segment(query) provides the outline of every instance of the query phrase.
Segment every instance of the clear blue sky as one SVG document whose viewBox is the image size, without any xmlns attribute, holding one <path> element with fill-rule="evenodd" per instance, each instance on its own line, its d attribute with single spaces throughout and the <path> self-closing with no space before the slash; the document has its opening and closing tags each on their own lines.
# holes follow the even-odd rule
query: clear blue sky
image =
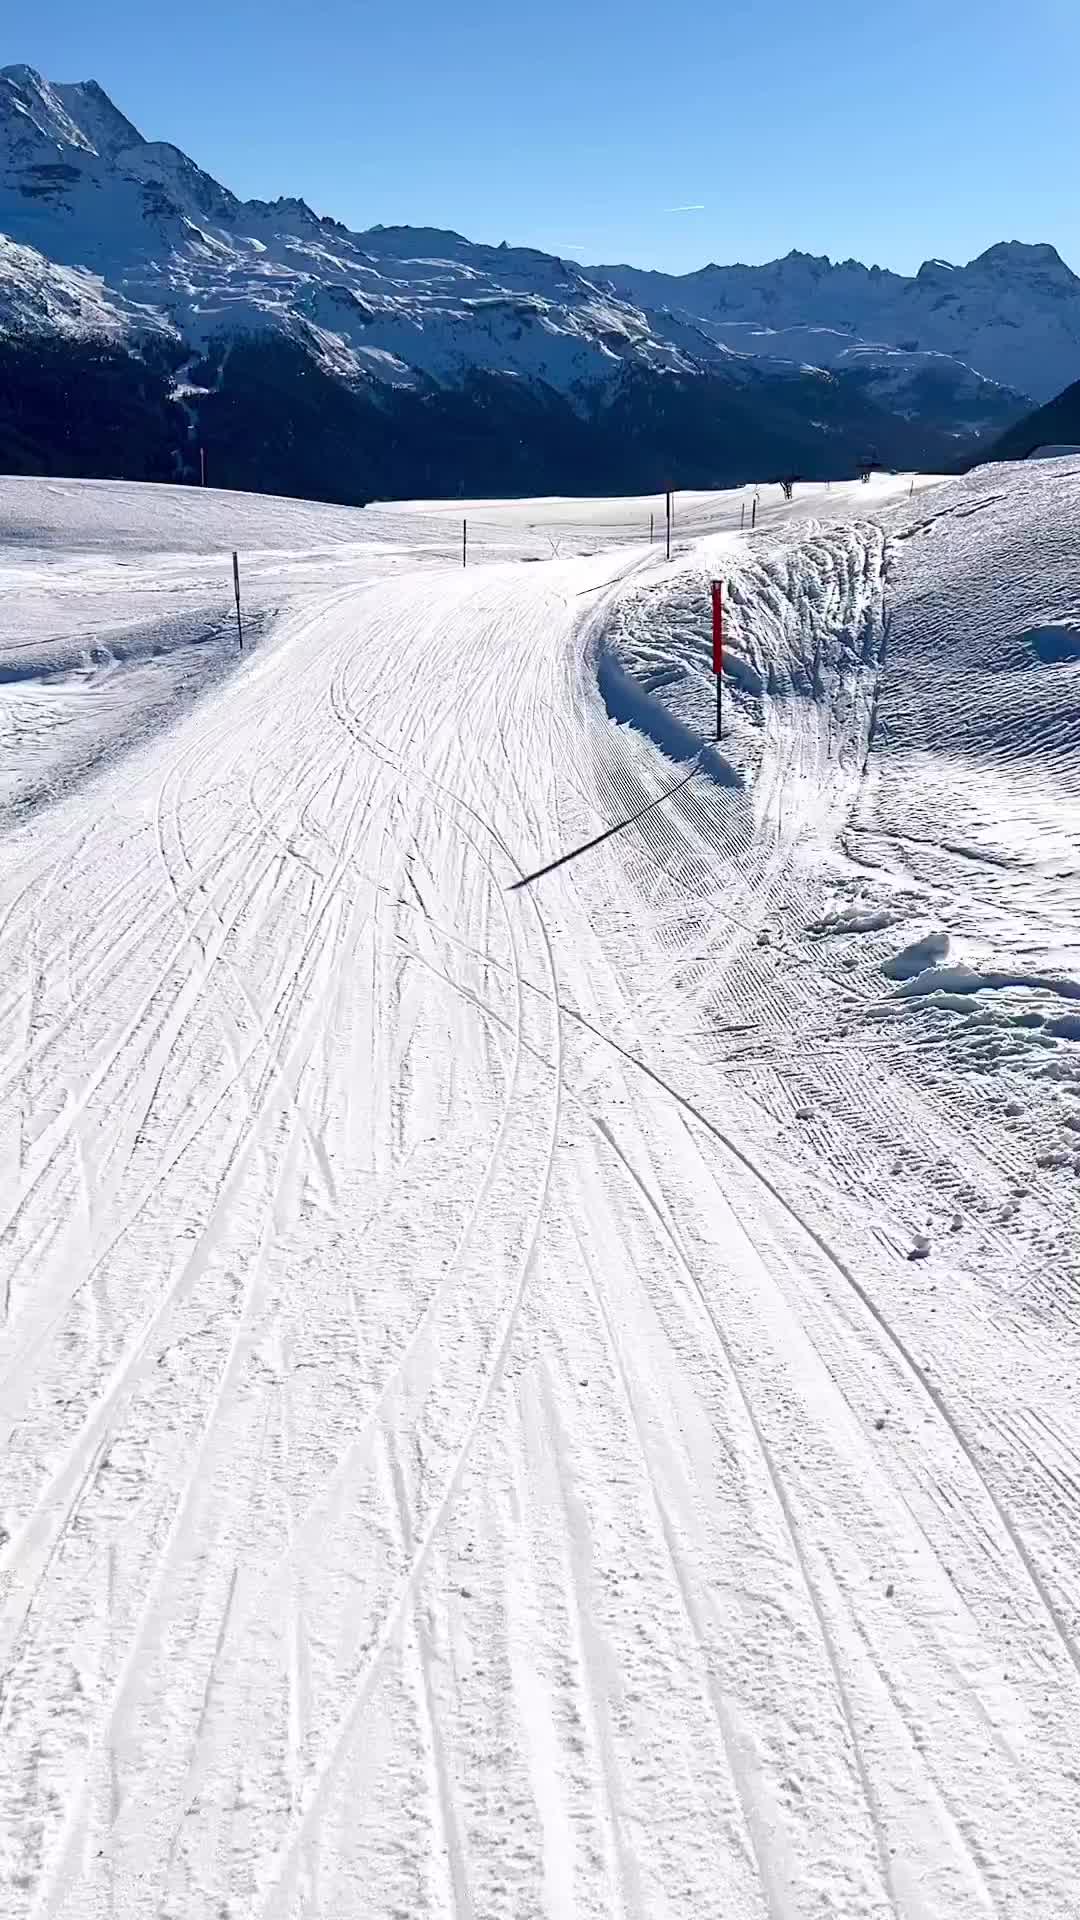
<svg viewBox="0 0 1080 1920">
<path fill-rule="evenodd" d="M 996 239 L 1051 240 L 1080 271 L 1080 198 L 1076 195 L 1079 0 L 912 0 L 683 0 L 548 0 L 546 5 L 380 0 L 191 0 L 162 10 L 147 0 L 7 0 L 3 62 L 23 60 L 59 81 L 95 77 L 147 136 L 171 140 L 242 196 L 296 193 L 354 227 L 396 222 L 450 226 L 478 239 L 533 244 L 590 262 L 628 261 L 680 271 L 712 259 L 761 261 L 796 247 L 912 271 L 924 256 L 966 259 Z"/>
</svg>

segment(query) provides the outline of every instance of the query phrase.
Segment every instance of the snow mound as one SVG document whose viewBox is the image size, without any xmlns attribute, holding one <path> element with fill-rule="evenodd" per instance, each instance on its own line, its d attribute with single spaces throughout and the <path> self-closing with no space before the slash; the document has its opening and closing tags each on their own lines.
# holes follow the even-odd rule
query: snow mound
<svg viewBox="0 0 1080 1920">
<path fill-rule="evenodd" d="M 769 551 L 753 555 L 741 541 L 710 542 L 690 551 L 673 571 L 658 561 L 605 619 L 597 658 L 606 685 L 612 685 L 616 671 L 656 703 L 694 738 L 716 737 L 716 689 L 711 667 L 711 579 L 724 581 L 723 754 L 747 783 L 760 787 L 777 757 L 796 755 L 804 771 L 806 803 L 814 805 L 833 777 L 857 772 L 864 761 L 872 724 L 874 691 L 884 636 L 885 537 L 873 523 L 859 523 L 779 537 Z M 624 697 L 620 718 L 631 717 Z"/>
</svg>

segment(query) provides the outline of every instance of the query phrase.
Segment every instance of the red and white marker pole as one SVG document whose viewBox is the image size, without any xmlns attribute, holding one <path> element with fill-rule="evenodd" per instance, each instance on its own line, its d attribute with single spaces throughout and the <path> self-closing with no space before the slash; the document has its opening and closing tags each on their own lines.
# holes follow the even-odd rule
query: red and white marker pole
<svg viewBox="0 0 1080 1920">
<path fill-rule="evenodd" d="M 711 584 L 712 614 L 712 659 L 713 671 L 716 678 L 717 702 L 717 741 L 722 737 L 722 683 L 723 661 L 723 582 L 714 579 Z"/>
</svg>

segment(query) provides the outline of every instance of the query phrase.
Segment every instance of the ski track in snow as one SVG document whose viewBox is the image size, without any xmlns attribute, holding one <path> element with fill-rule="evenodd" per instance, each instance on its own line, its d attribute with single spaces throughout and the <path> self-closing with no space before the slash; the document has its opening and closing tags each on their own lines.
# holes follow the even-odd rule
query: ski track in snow
<svg viewBox="0 0 1080 1920">
<path fill-rule="evenodd" d="M 55 482 L 3 483 L 23 615 L 0 649 L 0 701 L 65 694 L 72 730 L 11 728 L 0 857 L 0 1646 L 0 1911 L 23 1918 L 592 1915 L 640 1920 L 1071 1920 L 1080 1868 L 1076 1174 L 1080 1053 L 1068 1027 L 1076 869 L 1068 634 L 1076 595 L 1061 470 L 976 476 L 909 499 L 906 479 L 767 500 L 753 538 L 736 533 L 746 494 L 679 497 L 674 563 L 640 540 L 651 502 L 420 503 L 356 513 L 253 498 Z M 727 580 L 725 751 L 739 784 L 700 774 L 632 827 L 519 892 L 511 883 L 640 808 L 680 774 L 653 739 L 710 734 L 707 579 Z M 240 545 L 255 646 L 242 663 L 227 649 L 230 547 Z M 1009 545 L 1055 511 L 1054 567 L 1019 577 Z M 203 621 L 222 630 L 195 685 L 175 665 Z M 977 584 L 997 564 L 1015 581 L 993 632 Z M 476 565 L 454 567 L 467 510 Z M 631 693 L 634 726 L 605 707 Z"/>
</svg>

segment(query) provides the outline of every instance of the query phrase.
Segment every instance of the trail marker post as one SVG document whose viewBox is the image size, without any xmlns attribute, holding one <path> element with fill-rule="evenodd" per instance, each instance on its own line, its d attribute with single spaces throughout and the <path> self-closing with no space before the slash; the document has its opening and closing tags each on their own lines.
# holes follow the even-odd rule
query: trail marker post
<svg viewBox="0 0 1080 1920">
<path fill-rule="evenodd" d="M 716 736 L 718 743 L 722 736 L 722 684 L 723 662 L 723 581 L 714 579 L 711 583 L 712 624 L 712 667 L 716 682 L 717 711 Z"/>
<path fill-rule="evenodd" d="M 671 554 L 672 508 L 672 493 L 670 489 L 666 492 L 666 559 L 670 562 Z"/>
<path fill-rule="evenodd" d="M 462 561 L 463 569 L 467 564 L 467 520 L 463 519 L 462 526 Z"/>
<path fill-rule="evenodd" d="M 232 557 L 233 579 L 240 652 L 243 653 L 243 630 L 242 623 L 238 556 L 237 552 L 233 550 Z"/>
<path fill-rule="evenodd" d="M 751 530 L 755 529 L 758 500 L 756 493 L 752 502 L 751 525 Z"/>
<path fill-rule="evenodd" d="M 650 546 L 653 542 L 654 534 L 654 514 L 650 512 L 649 535 L 649 540 Z"/>
<path fill-rule="evenodd" d="M 206 455 L 204 446 L 200 446 L 199 452 L 200 460 L 200 483 L 204 488 L 207 484 L 206 477 Z"/>
<path fill-rule="evenodd" d="M 741 502 L 740 511 L 740 531 L 744 530 L 745 524 L 745 500 Z"/>
</svg>

